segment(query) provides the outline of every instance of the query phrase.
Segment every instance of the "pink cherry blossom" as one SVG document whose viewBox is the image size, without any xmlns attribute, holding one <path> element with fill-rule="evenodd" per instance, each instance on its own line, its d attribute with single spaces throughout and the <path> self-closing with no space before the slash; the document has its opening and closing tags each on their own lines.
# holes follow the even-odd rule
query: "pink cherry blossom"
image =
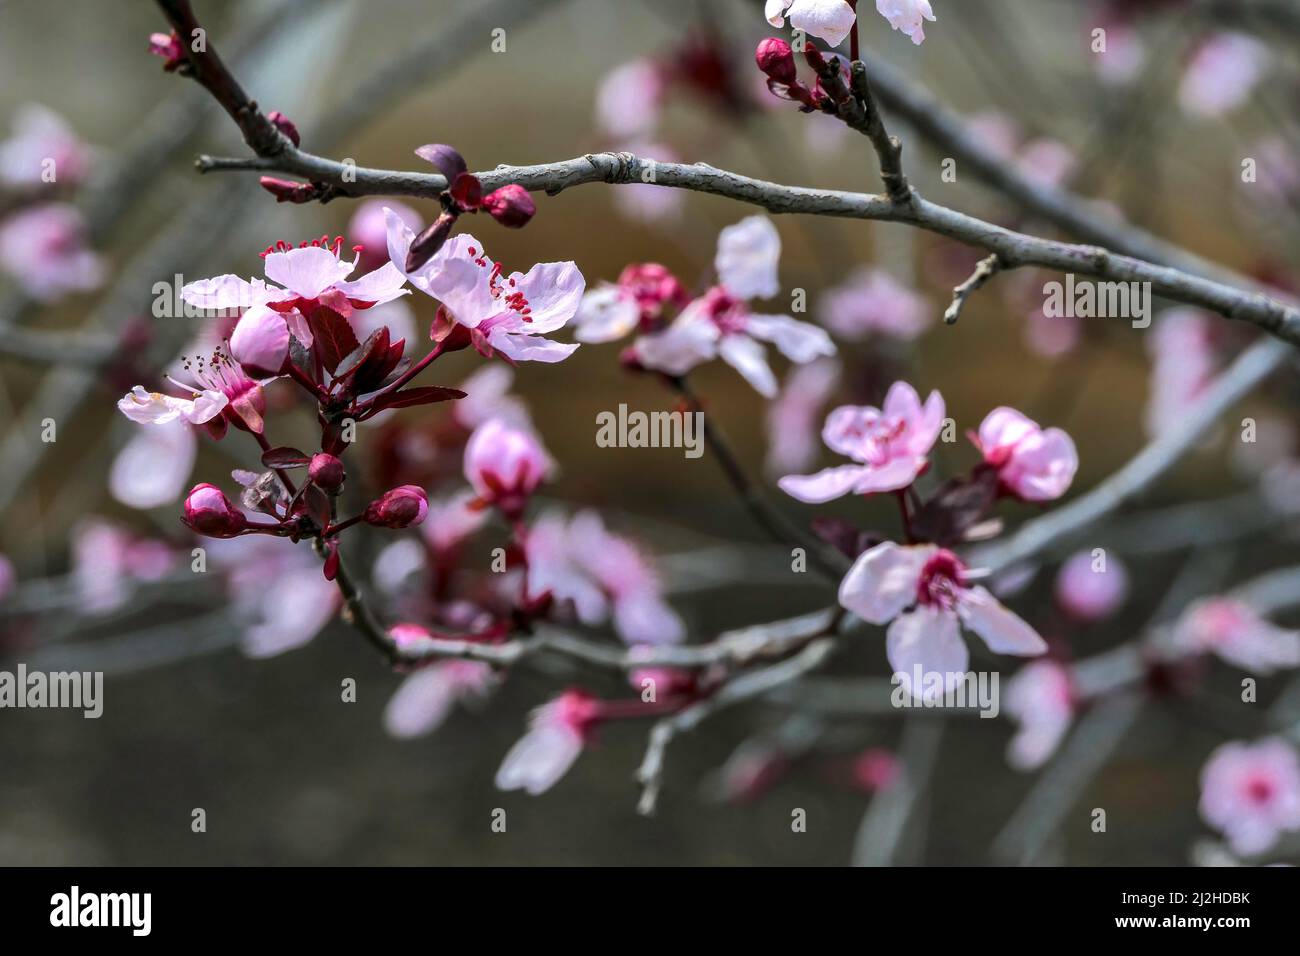
<svg viewBox="0 0 1300 956">
<path fill-rule="evenodd" d="M 848 341 L 857 341 L 874 334 L 906 341 L 912 341 L 933 322 L 934 312 L 927 300 L 880 269 L 862 268 L 853 273 L 844 283 L 828 291 L 819 305 L 819 321 L 838 337 Z"/>
<path fill-rule="evenodd" d="M 822 503 L 847 494 L 868 494 L 900 490 L 910 486 L 928 466 L 928 455 L 943 428 L 945 408 L 942 396 L 933 390 L 923 405 L 914 389 L 908 383 L 896 382 L 887 393 L 882 410 L 871 407 L 843 406 L 832 411 L 826 420 L 822 433 L 823 442 L 832 450 L 853 460 L 856 464 L 831 467 L 809 476 L 786 476 L 777 483 L 784 492 L 806 503 Z"/>
<path fill-rule="evenodd" d="M 41 302 L 54 302 L 68 294 L 93 290 L 102 283 L 105 272 L 101 258 L 85 246 L 85 222 L 75 207 L 60 203 L 44 203 L 23 208 L 0 223 L 0 269 L 11 275 L 31 297 Z"/>
<path fill-rule="evenodd" d="M 903 546 L 885 541 L 860 555 L 840 585 L 839 604 L 869 623 L 889 626 L 886 638 L 887 655 L 897 680 L 915 696 L 939 692 L 938 682 L 925 681 L 920 688 L 914 686 L 914 672 L 943 675 L 942 692 L 949 691 L 966 671 L 970 655 L 959 634 L 962 626 L 978 635 L 994 653 L 1029 656 L 1043 654 L 1048 646 L 1033 628 L 998 602 L 983 586 L 968 586 L 965 565 L 951 552 L 933 545 Z"/>
<path fill-rule="evenodd" d="M 457 702 L 483 698 L 500 680 L 490 665 L 475 661 L 450 659 L 438 662 L 418 670 L 408 676 L 387 703 L 383 717 L 384 727 L 389 734 L 400 739 L 420 737 L 433 732 L 443 723 Z M 399 625 L 390 632 L 399 643 L 407 643 L 399 637 L 399 628 L 408 627 L 424 631 L 416 625 Z"/>
<path fill-rule="evenodd" d="M 1193 54 L 1179 88 L 1179 103 L 1187 113 L 1209 117 L 1221 116 L 1244 104 L 1268 70 L 1271 60 L 1269 49 L 1256 39 L 1240 32 L 1219 32 L 1208 37 Z"/>
<path fill-rule="evenodd" d="M 33 186 L 46 183 L 73 185 L 83 180 L 89 172 L 92 151 L 85 146 L 62 117 L 41 104 L 28 104 L 20 109 L 13 122 L 13 135 L 0 143 L 0 182 L 14 186 Z"/>
<path fill-rule="evenodd" d="M 765 468 L 770 474 L 777 475 L 807 468 L 814 460 L 817 452 L 816 423 L 840 380 L 841 368 L 835 359 L 825 358 L 797 368 L 790 374 L 780 394 L 768 407 L 766 418 L 768 446 Z"/>
<path fill-rule="evenodd" d="M 490 419 L 476 429 L 467 443 L 464 456 L 464 473 L 480 502 L 498 507 L 508 516 L 518 517 L 529 497 L 541 484 L 553 467 L 553 462 L 533 431 L 512 425 L 500 419 Z"/>
<path fill-rule="evenodd" d="M 1198 309 L 1182 307 L 1163 311 L 1147 339 L 1148 351 L 1153 361 L 1150 396 L 1145 414 L 1147 433 L 1153 438 L 1180 422 L 1187 406 L 1198 398 L 1215 378 L 1217 363 L 1213 346 L 1212 318 Z"/>
<path fill-rule="evenodd" d="M 1223 832 L 1234 852 L 1245 857 L 1269 851 L 1282 833 L 1300 829 L 1300 762 L 1292 745 L 1280 737 L 1269 737 L 1252 744 L 1232 742 L 1220 746 L 1212 753 L 1201 774 L 1200 814 L 1208 824 Z"/>
<path fill-rule="evenodd" d="M 876 0 L 877 11 L 889 21 L 892 28 L 911 38 L 914 44 L 919 45 L 924 41 L 923 20 L 936 22 L 929 0 Z"/>
<path fill-rule="evenodd" d="M 1100 566 L 1092 551 L 1083 551 L 1075 554 L 1063 563 L 1055 582 L 1055 593 L 1058 602 L 1066 612 L 1081 621 L 1097 621 L 1109 617 L 1121 607 L 1128 595 L 1129 581 L 1127 569 L 1117 556 L 1108 555 Z"/>
<path fill-rule="evenodd" d="M 1072 439 L 1059 428 L 1042 429 L 1033 421 L 1014 409 L 1000 406 L 988 414 L 981 424 L 976 442 L 987 464 L 997 469 L 1003 489 L 1025 501 L 1040 502 L 1058 499 L 1069 487 L 1078 468 L 1078 455 Z"/>
<path fill-rule="evenodd" d="M 504 791 L 522 789 L 532 795 L 537 795 L 551 788 L 571 767 L 590 738 L 599 717 L 597 702 L 581 690 L 570 690 L 535 711 L 530 718 L 530 729 L 508 752 L 496 776 L 496 786 Z"/>
<path fill-rule="evenodd" d="M 897 756 L 891 751 L 875 746 L 864 751 L 855 758 L 852 765 L 852 779 L 855 785 L 866 793 L 876 793 L 888 789 L 896 784 L 902 777 L 903 767 Z"/>
<path fill-rule="evenodd" d="M 348 278 L 358 268 L 359 255 L 350 261 L 342 257 L 342 236 L 331 242 L 324 238 L 294 247 L 282 242 L 270 247 L 262 254 L 266 279 L 244 279 L 231 273 L 187 284 L 181 289 L 182 300 L 198 308 L 242 314 L 230 339 L 231 356 L 256 374 L 278 374 L 287 356 L 290 333 L 306 347 L 312 346 L 313 337 L 305 315 L 321 305 L 349 318 L 355 311 L 391 301 L 406 294 L 404 275 L 390 262 L 354 280 Z"/>
<path fill-rule="evenodd" d="M 664 70 L 652 60 L 643 58 L 624 63 L 612 70 L 601 80 L 597 90 L 596 109 L 597 124 L 603 132 L 617 139 L 643 136 L 652 132 L 659 122 L 666 85 Z"/>
<path fill-rule="evenodd" d="M 1041 186 L 1053 188 L 1062 186 L 1073 171 L 1078 161 L 1074 151 L 1056 139 L 1041 138 L 1028 142 L 1022 149 L 1016 163 L 1017 168 L 1027 179 Z"/>
<path fill-rule="evenodd" d="M 766 0 L 764 13 L 768 23 L 775 27 L 783 27 L 788 16 L 792 28 L 823 39 L 831 46 L 838 46 L 849 33 L 856 19 L 855 11 L 846 0 Z"/>
<path fill-rule="evenodd" d="M 420 527 L 424 539 L 436 554 L 448 554 L 481 529 L 490 516 L 485 510 L 472 507 L 475 497 L 471 491 L 464 490 L 446 496 L 429 500 L 427 519 Z"/>
<path fill-rule="evenodd" d="M 835 346 L 823 329 L 787 316 L 751 313 L 748 299 L 773 296 L 779 291 L 777 268 L 781 248 L 779 235 L 768 217 L 752 216 L 721 231 L 715 263 L 719 284 L 686 306 L 666 330 L 638 338 L 635 347 L 636 358 L 645 367 L 679 377 L 701 363 L 720 357 L 734 368 L 765 398 L 776 396 L 777 380 L 768 364 L 761 341 L 771 342 L 793 363 L 804 364 L 835 353 Z"/>
<path fill-rule="evenodd" d="M 231 359 L 223 347 L 219 346 L 206 356 L 182 357 L 182 368 L 195 383 L 192 387 L 168 375 L 169 380 L 180 389 L 190 391 L 190 397 L 184 398 L 148 391 L 137 385 L 117 403 L 118 409 L 128 418 L 140 424 L 160 425 L 180 419 L 192 425 L 206 425 L 217 438 L 222 436 L 228 423 L 259 435 L 264 429 L 263 416 L 266 406 L 263 387 L 269 380 L 254 380 L 247 375 L 241 365 Z"/>
<path fill-rule="evenodd" d="M 1177 648 L 1191 652 L 1212 652 L 1228 663 L 1253 673 L 1266 675 L 1278 670 L 1300 666 L 1300 632 L 1275 626 L 1241 601 L 1225 597 L 1214 597 L 1197 602 L 1186 610 L 1174 627 L 1173 642 Z"/>
<path fill-rule="evenodd" d="M 559 343 L 544 337 L 560 329 L 576 315 L 585 287 L 585 279 L 573 262 L 537 263 L 525 274 L 504 275 L 502 267 L 488 258 L 481 243 L 470 234 L 464 233 L 449 239 L 429 261 L 408 276 L 412 285 L 439 301 L 456 323 L 472 332 L 477 349 L 489 355 L 494 349 L 511 361 L 559 362 L 573 353 L 579 345 Z M 388 216 L 388 248 L 393 263 L 404 264 L 414 235 L 395 213 Z"/>
<path fill-rule="evenodd" d="M 1125 85 L 1136 79 L 1147 58 L 1145 44 L 1136 30 L 1128 24 L 1117 19 L 1113 19 L 1099 25 L 1106 30 L 1106 50 L 1094 55 L 1093 64 L 1095 73 L 1103 82 L 1117 86 Z"/>
<path fill-rule="evenodd" d="M 1016 673 L 1006 686 L 1005 711 L 1021 726 L 1008 745 L 1008 762 L 1018 770 L 1033 770 L 1043 765 L 1054 753 L 1070 727 L 1075 711 L 1075 696 L 1068 668 L 1054 661 L 1043 660 L 1030 663 Z"/>
</svg>

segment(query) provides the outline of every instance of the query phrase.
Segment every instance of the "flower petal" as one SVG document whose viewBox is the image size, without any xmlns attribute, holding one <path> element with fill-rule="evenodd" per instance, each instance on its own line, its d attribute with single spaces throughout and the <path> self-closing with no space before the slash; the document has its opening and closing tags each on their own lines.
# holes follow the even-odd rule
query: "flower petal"
<svg viewBox="0 0 1300 956">
<path fill-rule="evenodd" d="M 993 652 L 1019 656 L 1033 656 L 1045 653 L 1048 649 L 1045 641 L 1029 624 L 1001 604 L 982 585 L 962 591 L 958 600 L 957 610 L 964 625 L 980 637 Z"/>
<path fill-rule="evenodd" d="M 937 549 L 933 546 L 908 547 L 885 541 L 859 556 L 841 583 L 839 590 L 839 603 L 868 623 L 882 625 L 894 619 L 916 602 L 921 573 L 926 562 Z"/>
<path fill-rule="evenodd" d="M 933 606 L 923 606 L 894 620 L 887 632 L 886 643 L 887 655 L 895 677 L 913 697 L 929 700 L 951 691 L 961 680 L 969 667 L 969 651 L 961 638 L 957 617 L 950 612 Z M 919 669 L 922 685 L 916 686 L 916 674 Z M 930 679 L 933 674 L 942 675 L 942 682 Z"/>
</svg>

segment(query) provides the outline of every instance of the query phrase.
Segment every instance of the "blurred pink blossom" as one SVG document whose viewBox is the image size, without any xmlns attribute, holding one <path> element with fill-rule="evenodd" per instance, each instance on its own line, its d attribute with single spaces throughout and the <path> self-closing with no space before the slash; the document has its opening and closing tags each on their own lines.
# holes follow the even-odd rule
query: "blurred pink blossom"
<svg viewBox="0 0 1300 956">
<path fill-rule="evenodd" d="M 347 235 L 360 247 L 358 267 L 365 272 L 380 268 L 390 261 L 387 249 L 387 238 L 388 230 L 386 209 L 390 209 L 412 230 L 417 234 L 423 229 L 424 223 L 420 214 L 413 209 L 390 198 L 378 199 L 367 199 L 359 203 L 348 224 Z"/>
<path fill-rule="evenodd" d="M 450 659 L 437 662 L 414 672 L 407 677 L 387 703 L 383 717 L 384 727 L 389 734 L 400 739 L 416 738 L 431 733 L 441 725 L 457 702 L 482 698 L 500 681 L 490 665 L 478 661 Z"/>
<path fill-rule="evenodd" d="M 833 358 L 824 358 L 795 369 L 788 377 L 779 395 L 768 407 L 766 418 L 768 441 L 768 450 L 765 467 L 770 474 L 780 475 L 807 468 L 814 462 L 817 452 L 816 424 L 821 416 L 823 408 L 833 394 L 839 382 L 841 371 L 839 363 Z"/>
<path fill-rule="evenodd" d="M 590 738 L 599 717 L 597 701 L 581 690 L 569 690 L 532 713 L 529 730 L 508 752 L 496 776 L 496 786 L 504 791 L 522 789 L 532 795 L 537 795 L 551 788 L 571 767 Z"/>
<path fill-rule="evenodd" d="M 1042 502 L 1059 498 L 1069 487 L 1078 468 L 1077 450 L 1070 436 L 1059 428 L 1042 429 L 1039 425 L 1016 410 L 1006 407 L 1000 407 L 987 414 L 974 441 L 988 464 L 998 470 L 1002 487 L 1023 501 Z"/>
<path fill-rule="evenodd" d="M 914 389 L 908 383 L 896 382 L 890 389 L 880 410 L 872 407 L 842 406 L 829 413 L 822 431 L 823 442 L 832 450 L 854 460 L 857 464 L 830 467 L 810 476 L 787 475 L 777 483 L 782 490 L 804 503 L 822 503 L 847 494 L 869 494 L 899 490 L 908 487 L 928 466 L 928 456 L 942 429 L 945 412 L 944 400 L 938 391 L 932 391 L 923 406 Z"/>
<path fill-rule="evenodd" d="M 538 438 L 531 430 L 512 425 L 500 419 L 490 419 L 476 428 L 467 443 L 464 455 L 464 473 L 480 502 L 498 507 L 509 517 L 519 517 L 527 500 L 553 468 L 553 462 Z"/>
<path fill-rule="evenodd" d="M 827 291 L 819 305 L 818 317 L 821 324 L 838 337 L 847 341 L 857 341 L 873 334 L 909 341 L 914 339 L 932 323 L 934 314 L 929 301 L 881 269 L 863 268 L 851 274 L 844 283 Z"/>
<path fill-rule="evenodd" d="M 1272 848 L 1281 833 L 1300 829 L 1300 763 L 1292 746 L 1282 737 L 1269 737 L 1252 744 L 1232 742 L 1220 746 L 1212 753 L 1201 774 L 1200 814 L 1207 823 L 1223 832 L 1234 853 L 1245 856 L 1260 854 Z"/>
<path fill-rule="evenodd" d="M 914 697 L 931 696 L 939 692 L 939 683 L 926 680 L 922 687 L 914 686 L 914 670 L 919 668 L 922 675 L 943 674 L 942 693 L 950 690 L 967 670 L 970 655 L 959 633 L 962 626 L 978 635 L 994 653 L 1029 656 L 1045 653 L 1048 646 L 1032 627 L 1001 604 L 982 586 L 968 586 L 965 565 L 951 552 L 933 545 L 905 546 L 885 541 L 860 555 L 839 586 L 839 604 L 871 624 L 889 625 L 886 637 L 888 658 L 896 678 Z"/>
<path fill-rule="evenodd" d="M 119 608 L 129 599 L 136 583 L 160 580 L 176 565 L 176 551 L 165 542 L 140 536 L 114 523 L 95 517 L 80 520 L 71 531 L 72 561 L 71 573 L 81 611 L 90 614 L 104 614 Z"/>
<path fill-rule="evenodd" d="M 23 208 L 0 223 L 0 268 L 12 276 L 32 298 L 42 302 L 53 302 L 68 294 L 93 290 L 103 282 L 105 271 L 101 258 L 85 246 L 85 226 L 80 212 L 73 206 L 61 203 L 44 203 Z"/>
<path fill-rule="evenodd" d="M 1179 101 L 1185 112 L 1208 117 L 1219 116 L 1231 111 L 1246 101 L 1269 68 L 1271 57 L 1267 46 L 1244 33 L 1225 31 L 1208 36 L 1193 53 L 1179 88 Z"/>
<path fill-rule="evenodd" d="M 1042 660 L 1029 663 L 1008 681 L 1005 703 L 1006 712 L 1021 725 L 1008 745 L 1008 762 L 1018 770 L 1033 770 L 1043 765 L 1056 750 L 1071 724 L 1075 708 L 1074 693 L 1068 668 L 1054 661 Z"/>
<path fill-rule="evenodd" d="M 197 438 L 192 427 L 178 417 L 167 423 L 150 428 L 138 430 L 116 455 L 110 468 L 108 481 L 110 493 L 117 501 L 137 509 L 149 509 L 176 502 L 185 489 L 197 455 Z"/>
<path fill-rule="evenodd" d="M 1211 652 L 1228 663 L 1253 673 L 1267 675 L 1277 670 L 1300 666 L 1300 632 L 1279 627 L 1266 620 L 1243 602 L 1227 597 L 1214 597 L 1197 602 L 1188 608 L 1175 625 L 1173 639 L 1175 646 L 1182 650 L 1196 653 Z"/>
<path fill-rule="evenodd" d="M 654 131 L 659 122 L 666 82 L 663 70 L 658 64 L 646 57 L 621 64 L 604 76 L 598 85 L 596 103 L 596 118 L 599 129 L 617 139 L 642 137 Z"/>
<path fill-rule="evenodd" d="M 73 186 L 85 179 L 88 174 L 93 153 L 76 135 L 68 124 L 60 115 L 40 104 L 29 104 L 21 107 L 14 120 L 12 136 L 0 143 L 0 182 L 12 186 L 30 186 L 47 183 Z"/>
<path fill-rule="evenodd" d="M 1058 602 L 1064 610 L 1078 620 L 1095 621 L 1110 617 L 1123 603 L 1128 596 L 1129 578 L 1127 570 L 1122 561 L 1115 555 L 1106 555 L 1103 569 L 1097 569 L 1097 557 L 1090 551 L 1081 551 L 1068 558 L 1061 567 L 1055 582 L 1055 593 Z"/>
<path fill-rule="evenodd" d="M 1145 416 L 1145 423 L 1149 436 L 1155 437 L 1180 421 L 1188 405 L 1196 400 L 1214 379 L 1217 364 L 1212 342 L 1212 319 L 1199 309 L 1180 307 L 1162 312 L 1147 340 L 1148 350 L 1153 362 L 1150 394 Z"/>
</svg>

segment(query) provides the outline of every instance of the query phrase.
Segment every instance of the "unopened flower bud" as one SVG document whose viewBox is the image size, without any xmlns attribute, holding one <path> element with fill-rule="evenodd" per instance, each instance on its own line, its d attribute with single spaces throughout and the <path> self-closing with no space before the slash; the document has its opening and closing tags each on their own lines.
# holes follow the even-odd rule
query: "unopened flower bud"
<svg viewBox="0 0 1300 956">
<path fill-rule="evenodd" d="M 194 487 L 185 500 L 183 522 L 194 531 L 214 538 L 227 538 L 236 536 L 248 526 L 246 516 L 224 494 L 220 489 L 209 483 L 201 483 Z"/>
<path fill-rule="evenodd" d="M 397 529 L 415 526 L 422 523 L 427 513 L 427 497 L 424 490 L 414 485 L 404 485 L 389 490 L 367 507 L 364 514 L 364 520 L 372 525 Z"/>
<path fill-rule="evenodd" d="M 813 43 L 806 43 L 803 51 L 805 59 L 809 66 L 820 75 L 828 69 L 828 63 L 820 50 Z"/>
<path fill-rule="evenodd" d="M 345 477 L 344 467 L 340 459 L 330 453 L 318 453 L 312 457 L 308 471 L 310 478 L 314 484 L 331 495 L 337 494 L 342 487 Z"/>
<path fill-rule="evenodd" d="M 300 136 L 295 124 L 282 113 L 279 110 L 268 113 L 267 118 L 284 136 L 290 140 L 295 147 L 300 146 Z"/>
<path fill-rule="evenodd" d="M 259 185 L 273 195 L 277 202 L 287 202 L 295 204 L 302 204 L 316 201 L 323 195 L 323 189 L 320 185 L 312 183 L 304 183 L 271 177 L 264 176 L 259 178 Z"/>
<path fill-rule="evenodd" d="M 458 176 L 468 172 L 466 161 L 458 151 L 449 145 L 441 144 L 427 144 L 415 150 L 416 155 L 431 163 L 446 178 L 449 185 L 453 183 Z"/>
<path fill-rule="evenodd" d="M 187 61 L 177 33 L 174 31 L 169 34 L 161 33 L 154 33 L 150 35 L 149 52 L 164 59 L 164 70 L 168 72 L 174 72 Z"/>
<path fill-rule="evenodd" d="M 769 37 L 759 43 L 755 52 L 755 60 L 760 70 L 771 79 L 784 84 L 793 84 L 798 76 L 791 45 L 781 38 Z"/>
<path fill-rule="evenodd" d="M 526 225 L 536 213 L 536 206 L 527 190 L 515 183 L 501 187 L 482 199 L 482 206 L 496 221 L 509 228 L 520 228 Z"/>
<path fill-rule="evenodd" d="M 433 257 L 447 240 L 458 217 L 453 213 L 444 211 L 432 224 L 424 229 L 411 243 L 403 270 L 408 273 L 415 272 Z"/>
</svg>

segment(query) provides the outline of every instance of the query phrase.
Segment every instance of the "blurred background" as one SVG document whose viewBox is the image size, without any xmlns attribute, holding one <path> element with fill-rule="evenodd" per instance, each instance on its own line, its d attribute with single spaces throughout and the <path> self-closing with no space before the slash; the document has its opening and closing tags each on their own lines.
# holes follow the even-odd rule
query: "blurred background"
<svg viewBox="0 0 1300 956">
<path fill-rule="evenodd" d="M 1078 781 L 1058 818 L 1021 853 L 1005 831 L 1037 780 L 1006 765 L 1012 722 L 758 703 L 725 712 L 672 744 L 658 816 L 637 817 L 634 770 L 644 751 L 646 724 L 611 725 L 556 788 L 539 798 L 495 791 L 492 776 L 532 709 L 572 682 L 617 695 L 616 682 L 556 664 L 550 674 L 519 670 L 479 709 L 457 709 L 433 735 L 402 741 L 384 732 L 383 709 L 400 682 L 349 627 L 335 620 L 303 647 L 255 660 L 221 572 L 191 576 L 178 503 L 132 509 L 111 494 L 114 463 L 139 430 L 113 407 L 132 383 L 151 384 L 195 336 L 197 320 L 153 316 L 154 283 L 224 274 L 261 275 L 259 252 L 275 241 L 348 233 L 356 202 L 277 206 L 249 174 L 195 174 L 195 154 L 244 155 L 237 129 L 194 82 L 165 73 L 147 43 L 164 22 L 152 3 L 0 1 L 0 137 L 32 103 L 54 111 L 89 151 L 84 176 L 57 198 L 81 211 L 80 239 L 100 260 L 89 287 L 51 298 L 23 282 L 25 238 L 0 241 L 0 551 L 13 568 L 0 614 L 5 666 L 105 671 L 105 716 L 87 721 L 76 711 L 0 710 L 0 864 L 843 864 L 861 857 L 860 827 L 879 795 L 860 772 L 863 753 L 923 758 L 929 771 L 888 861 L 910 864 L 1042 863 L 1184 865 L 1213 834 L 1197 816 L 1198 772 L 1215 744 L 1256 731 L 1194 705 L 1152 703 L 1103 768 Z M 876 161 L 864 139 L 765 93 L 752 60 L 754 44 L 772 34 L 759 3 L 573 0 L 199 1 L 195 12 L 258 104 L 292 117 L 308 150 L 378 168 L 422 168 L 412 149 L 429 141 L 456 145 L 473 169 L 546 162 L 612 148 L 711 165 L 778 182 L 877 192 Z M 1296 281 L 1297 6 L 1266 22 L 1208 3 L 1055 0 L 937 0 L 925 44 L 916 47 L 868 8 L 861 13 L 862 49 L 926 88 L 1025 173 L 1121 208 L 1131 221 L 1203 256 L 1289 289 Z M 807 291 L 809 318 L 823 320 L 828 294 L 859 269 L 875 269 L 920 296 L 926 329 L 907 341 L 873 333 L 842 344 L 840 398 L 876 402 L 895 377 L 942 391 L 962 433 L 1004 403 L 1071 433 L 1081 451 L 1077 495 L 1130 459 L 1149 440 L 1153 336 L 1107 319 L 1043 331 L 1039 274 L 1004 275 L 975 297 L 955 328 L 938 318 L 980 254 L 901 226 L 780 216 L 782 285 Z M 687 461 L 677 449 L 598 449 L 594 416 L 605 409 L 673 407 L 659 381 L 621 369 L 617 345 L 586 345 L 562 366 L 523 365 L 513 382 L 562 471 L 546 493 L 566 508 L 592 506 L 655 555 L 692 639 L 825 606 L 833 595 L 816 577 L 785 574 L 789 554 L 754 527 L 709 457 Z M 1017 610 L 1080 657 L 1124 642 L 1198 597 L 1295 560 L 1294 379 L 1270 383 L 1240 411 L 1270 425 L 1268 454 L 1240 454 L 1235 418 L 1134 509 L 1169 519 L 1137 534 L 1123 516 L 1075 547 L 1112 547 L 1129 568 L 1129 596 L 1114 617 L 1088 625 L 1068 620 L 1053 590 L 1057 553 L 1014 600 Z M 511 270 L 552 259 L 574 259 L 592 286 L 636 262 L 663 262 L 694 290 L 708 285 L 718 231 L 756 210 L 702 194 L 588 185 L 545 198 L 527 229 L 506 231 L 482 217 L 468 225 Z M 896 118 L 912 183 L 928 198 L 1029 232 L 1056 235 L 959 170 L 956 183 L 942 180 L 942 159 Z M 770 452 L 764 401 L 728 367 L 714 362 L 692 376 L 695 388 L 755 474 Z M 451 413 L 433 405 L 363 435 L 361 458 L 381 462 Z M 846 500 L 814 511 L 772 490 L 773 501 L 801 525 L 823 513 L 892 532 L 895 502 Z M 610 73 L 634 61 L 653 64 L 665 79 L 657 118 L 631 114 Z M 257 459 L 242 437 L 200 444 L 192 481 L 217 480 Z M 868 632 L 823 677 L 832 682 L 887 675 L 881 640 Z M 1253 329 L 1213 318 L 1205 359 L 1218 368 L 1252 339 Z M 431 381 L 456 385 L 482 364 L 471 350 L 440 360 Z M 781 754 L 755 783 L 729 760 L 740 746 Z M 311 442 L 311 417 L 302 408 L 280 416 L 276 443 Z M 954 476 L 978 456 L 964 442 L 938 448 L 935 474 Z M 1205 45 L 1225 32 L 1250 41 L 1206 65 Z M 148 562 L 119 554 L 156 545 L 160 569 L 138 572 Z M 1282 700 L 1285 677 L 1262 681 L 1261 700 Z M 1092 833 L 1090 808 L 1108 808 L 1109 833 Z M 1198 99 L 1195 67 L 1221 74 Z M 5 217 L 23 213 L 22 189 L 11 186 Z M 1258 158 L 1259 182 L 1242 183 L 1245 157 Z M 1113 44 L 1104 57 L 1091 51 L 1098 25 Z M 1234 696 L 1232 671 L 1204 678 Z M 345 677 L 358 682 L 356 703 L 339 700 Z M 196 807 L 207 810 L 207 833 L 190 831 Z M 490 829 L 496 807 L 508 811 L 507 833 Z M 807 832 L 791 832 L 794 809 L 807 810 Z M 1005 508 L 1009 523 L 1033 517 L 1033 508 Z M 437 205 L 406 203 L 427 222 Z M 433 306 L 412 301 L 421 329 Z"/>
</svg>

